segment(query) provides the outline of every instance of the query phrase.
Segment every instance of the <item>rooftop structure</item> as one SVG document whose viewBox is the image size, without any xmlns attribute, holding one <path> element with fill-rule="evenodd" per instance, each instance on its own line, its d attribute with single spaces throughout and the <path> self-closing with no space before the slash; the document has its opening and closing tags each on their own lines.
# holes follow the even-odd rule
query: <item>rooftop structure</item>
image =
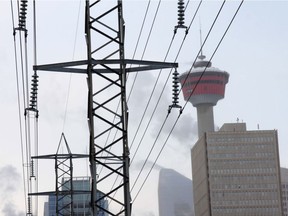
<svg viewBox="0 0 288 216">
<path fill-rule="evenodd" d="M 179 80 L 182 86 L 183 95 L 185 100 L 191 102 L 197 109 L 198 135 L 199 139 L 206 131 L 214 131 L 214 125 L 213 106 L 215 106 L 219 100 L 224 98 L 225 92 L 225 87 L 228 82 L 229 74 L 225 71 L 219 69 L 215 67 L 212 67 L 212 62 L 205 60 L 205 56 L 201 54 L 198 58 L 201 59 L 195 63 L 191 71 L 188 71 L 182 74 L 179 78 Z"/>
</svg>

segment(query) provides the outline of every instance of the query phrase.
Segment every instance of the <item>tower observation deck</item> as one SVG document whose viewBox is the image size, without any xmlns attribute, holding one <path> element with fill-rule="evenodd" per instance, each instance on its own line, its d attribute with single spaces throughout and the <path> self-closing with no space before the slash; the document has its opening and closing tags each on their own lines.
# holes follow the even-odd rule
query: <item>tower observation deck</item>
<svg viewBox="0 0 288 216">
<path fill-rule="evenodd" d="M 201 59 L 196 62 L 190 72 L 188 71 L 182 74 L 179 78 L 179 80 L 182 86 L 182 91 L 184 96 L 184 100 L 191 102 L 193 106 L 197 108 L 198 135 L 199 139 L 206 131 L 214 131 L 214 125 L 213 106 L 215 106 L 219 100 L 224 98 L 225 92 L 225 87 L 228 82 L 229 75 L 226 71 L 213 67 L 210 61 L 205 60 L 205 56 L 201 54 L 198 58 Z"/>
</svg>

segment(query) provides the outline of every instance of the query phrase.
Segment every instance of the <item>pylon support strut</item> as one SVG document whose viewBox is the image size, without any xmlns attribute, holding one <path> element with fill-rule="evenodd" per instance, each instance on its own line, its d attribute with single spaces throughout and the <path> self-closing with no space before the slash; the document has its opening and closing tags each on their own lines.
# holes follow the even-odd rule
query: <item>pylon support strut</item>
<svg viewBox="0 0 288 216">
<path fill-rule="evenodd" d="M 178 63 L 161 62 L 140 60 L 125 59 L 121 61 L 117 59 L 111 59 L 109 60 L 91 60 L 91 64 L 92 64 L 96 67 L 98 66 L 96 65 L 117 65 L 121 64 L 125 65 L 129 64 L 130 65 L 134 65 L 134 67 L 126 68 L 125 69 L 126 73 L 135 72 L 147 71 L 160 69 L 171 68 L 176 68 L 178 67 Z M 33 67 L 34 70 L 43 71 L 59 72 L 78 73 L 87 74 L 87 69 L 81 68 L 75 68 L 78 66 L 87 66 L 89 61 L 85 60 L 81 60 L 79 61 L 75 61 L 59 63 L 52 64 L 38 65 Z M 120 74 L 120 70 L 118 66 L 117 68 L 106 69 L 100 68 L 93 68 L 92 73 L 116 73 Z"/>
</svg>

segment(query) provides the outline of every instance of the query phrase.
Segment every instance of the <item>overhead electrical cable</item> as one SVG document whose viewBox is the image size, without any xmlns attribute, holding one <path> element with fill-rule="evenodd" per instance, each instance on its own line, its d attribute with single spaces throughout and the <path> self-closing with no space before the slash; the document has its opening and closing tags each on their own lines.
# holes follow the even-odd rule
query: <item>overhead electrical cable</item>
<svg viewBox="0 0 288 216">
<path fill-rule="evenodd" d="M 141 36 L 142 36 L 142 34 L 146 20 L 147 16 L 150 6 L 151 0 L 149 0 L 147 5 L 146 8 L 145 13 L 140 30 L 134 51 L 132 58 L 133 59 L 135 58 L 136 52 L 137 51 Z M 104 146 L 105 148 L 107 144 L 111 134 L 111 130 L 109 130 Z M 120 107 L 121 100 L 119 100 L 116 110 L 116 114 L 117 113 Z M 131 94 L 132 91 L 131 90 L 127 98 L 127 102 L 129 101 Z M 113 123 L 114 123 L 117 117 L 117 115 L 114 115 Z M 117 130 L 114 135 L 113 139 L 114 141 L 117 134 Z M 99 176 L 102 171 L 103 167 L 101 167 L 101 169 L 99 173 Z M 132 85 L 132 89 L 133 87 L 135 82 L 135 78 Z M 127 80 L 129 77 L 129 73 L 127 76 Z M 102 156 L 104 152 L 102 152 L 101 155 Z M 138 73 L 137 71 L 136 76 Z M 131 64 L 130 67 L 132 66 Z"/>
<path fill-rule="evenodd" d="M 31 193 L 32 185 L 29 177 L 30 175 L 30 163 L 31 153 L 30 132 L 30 124 L 29 119 L 27 122 L 26 113 L 26 109 L 28 106 L 29 102 L 28 81 L 28 67 L 27 46 L 27 37 L 26 20 L 26 11 L 27 4 L 25 4 L 25 1 L 21 2 L 21 10 L 19 4 L 19 0 L 17 1 L 19 22 L 20 22 L 20 16 L 21 18 L 22 16 L 25 22 L 23 23 L 19 24 L 18 28 L 14 29 L 19 31 L 19 38 L 20 60 L 22 76 L 21 76 L 23 96 L 23 107 L 25 111 L 24 128 L 25 143 L 26 149 L 25 148 L 26 156 L 26 160 L 23 166 L 26 166 L 26 179 L 28 193 Z M 28 195 L 27 206 L 27 212 L 29 211 L 30 207 L 30 198 Z M 23 17 L 23 14 L 20 15 L 20 11 L 25 13 Z M 22 32 L 24 35 L 24 41 L 23 43 Z"/>
<path fill-rule="evenodd" d="M 130 149 L 132 148 L 136 137 L 139 131 L 140 127 L 141 126 L 145 116 L 148 108 L 150 104 L 152 97 L 153 96 L 157 85 L 161 74 L 162 74 L 162 68 L 159 72 L 155 82 L 151 93 L 143 113 L 135 133 L 133 137 L 132 141 L 130 145 Z M 174 34 L 170 42 L 168 49 L 164 58 L 164 62 L 165 62 L 169 53 L 174 40 L 175 34 Z M 131 164 L 139 148 L 139 144 L 136 149 L 137 149 L 135 154 L 131 161 Z M 186 36 L 188 34 L 185 34 L 185 38 Z M 143 52 L 142 59 L 144 54 Z M 135 83 L 135 78 L 134 81 Z"/>
<path fill-rule="evenodd" d="M 132 186 L 130 191 L 132 192 L 142 172 L 152 152 L 153 151 L 156 144 L 156 142 L 158 139 L 165 124 L 168 118 L 169 114 L 169 113 L 166 115 L 166 119 L 165 117 L 164 121 L 161 126 L 159 131 L 151 148 L 150 149 L 150 150 L 140 170 Z"/>
<path fill-rule="evenodd" d="M 150 124 L 155 113 L 161 98 L 164 92 L 166 86 L 168 82 L 170 75 L 171 77 L 172 70 L 170 70 L 170 72 L 163 87 L 157 102 L 155 106 L 151 116 L 139 143 L 137 147 L 136 153 L 134 155 L 131 161 L 130 165 L 131 165 L 139 148 L 140 144 L 141 144 Z M 132 191 L 140 176 L 154 148 L 160 134 L 164 126 L 169 115 L 169 113 L 168 113 L 155 140 L 150 151 L 147 156 L 137 176 L 135 182 L 134 180 L 133 186 L 131 190 Z M 174 62 L 176 62 L 184 44 L 187 34 L 185 34 L 177 54 Z M 191 26 L 202 3 L 202 0 L 198 5 L 197 9 L 191 21 L 190 26 Z"/>
<path fill-rule="evenodd" d="M 244 0 L 242 0 L 237 8 L 237 9 L 233 16 L 220 40 L 215 49 L 209 60 L 210 63 L 213 58 L 218 49 L 226 35 L 232 24 L 241 7 L 244 2 Z M 201 75 L 198 80 L 195 86 L 195 87 L 190 94 L 188 98 L 183 107 L 183 109 L 185 108 L 189 100 L 193 94 L 196 88 L 207 69 L 208 65 L 207 64 L 204 70 L 201 74 Z"/>
<path fill-rule="evenodd" d="M 152 24 L 150 28 L 148 36 L 145 44 L 144 49 L 142 53 L 141 59 L 142 61 L 145 54 L 147 48 L 151 35 L 158 13 L 161 3 L 161 0 L 159 0 L 156 10 L 156 11 L 153 18 Z M 130 91 L 128 95 L 128 98 L 130 98 L 130 96 L 134 88 L 135 83 L 138 76 L 139 71 L 138 73 L 137 71 L 133 81 Z M 145 19 L 146 21 L 146 17 L 148 10 L 148 6 L 145 13 Z M 142 32 L 143 24 L 144 24 L 143 22 L 142 26 L 140 34 L 141 34 Z M 138 39 L 139 41 L 140 36 L 141 35 L 139 35 Z M 149 6 L 150 4 L 150 0 L 148 5 Z M 138 41 L 137 42 L 137 47 L 138 45 Z M 135 56 L 135 51 L 134 54 Z M 136 52 L 136 49 L 135 50 Z"/>
<path fill-rule="evenodd" d="M 135 139 L 143 120 L 153 95 L 156 88 L 156 86 L 160 77 L 162 70 L 160 70 L 160 71 L 157 78 L 152 91 L 149 98 L 146 106 L 141 118 L 140 122 L 137 127 L 135 135 L 133 138 L 132 142 L 129 147 L 131 151 L 131 149 L 132 147 Z M 143 52 L 142 55 L 141 60 L 142 60 L 146 51 L 147 46 L 151 35 L 154 24 L 158 13 L 161 2 L 161 0 L 158 3 L 156 11 L 154 15 L 153 21 L 149 32 L 148 38 L 146 41 L 145 47 Z M 171 48 L 174 38 L 175 34 L 174 34 L 169 45 L 169 47 L 165 57 L 164 60 L 165 61 Z M 127 103 L 128 102 L 135 83 L 136 77 L 134 77 L 132 88 L 128 97 Z M 111 188 L 112 189 L 115 185 L 118 179 L 118 176 L 117 176 Z M 145 20 L 146 18 L 147 10 L 149 5 L 150 4 L 148 4 L 145 15 Z M 113 197 L 116 195 L 117 191 L 115 191 L 113 195 Z M 139 146 L 138 144 L 136 151 L 137 152 L 139 148 Z M 130 163 L 131 164 L 134 158 L 133 157 Z M 142 22 L 142 28 L 143 26 L 144 22 L 143 24 Z M 134 53 L 135 55 L 135 52 Z M 138 72 L 137 73 L 138 75 Z M 115 140 L 115 137 L 114 138 Z M 135 154 L 134 155 L 135 157 Z M 102 172 L 102 169 L 101 170 Z"/>
<path fill-rule="evenodd" d="M 24 161 L 25 156 L 24 149 L 23 133 L 21 113 L 20 91 L 19 82 L 19 73 L 17 59 L 17 51 L 16 40 L 15 23 L 14 18 L 13 5 L 12 0 L 10 0 L 11 5 L 11 11 L 12 19 L 13 31 L 14 49 L 15 70 L 16 74 L 16 88 L 17 94 L 18 112 L 19 127 L 20 139 L 21 156 L 22 168 L 22 176 L 24 193 L 24 197 L 25 197 L 24 201 L 25 205 L 25 209 L 27 210 L 27 202 L 26 197 L 27 193 L 26 188 L 25 174 Z"/>
<path fill-rule="evenodd" d="M 142 53 L 141 59 L 142 61 L 145 54 L 154 26 L 158 13 L 161 4 L 161 0 L 159 0 L 155 13 L 153 19 L 146 42 L 144 47 L 144 51 Z M 145 13 L 140 32 L 138 36 L 136 47 L 134 50 L 133 59 L 134 59 L 139 42 L 140 38 L 142 34 L 143 29 L 146 19 L 147 15 L 150 5 L 150 0 L 149 0 Z M 129 100 L 134 87 L 138 74 L 138 72 L 136 72 L 136 74 L 133 80 L 133 82 L 129 93 L 127 99 L 127 103 Z M 111 130 L 110 130 L 107 137 L 104 147 L 106 147 L 109 138 L 111 133 Z M 115 140 L 118 131 L 116 131 L 114 135 L 113 141 L 114 140 Z M 102 165 L 100 172 L 97 174 L 100 175 L 103 169 L 103 167 Z M 118 111 L 120 104 L 120 100 L 116 109 Z M 113 121 L 114 122 L 116 118 L 116 116 L 115 114 Z M 130 147 L 131 149 L 131 144 Z"/>
<path fill-rule="evenodd" d="M 144 111 L 142 115 L 139 123 L 133 138 L 131 143 L 130 145 L 130 149 L 132 148 L 136 137 L 137 137 L 138 133 L 143 121 L 149 106 L 155 91 L 159 80 L 162 73 L 162 69 L 161 69 L 157 77 L 152 90 L 149 97 L 148 101 L 145 107 Z M 165 57 L 164 60 L 165 61 L 169 53 L 174 40 L 174 35 L 172 38 Z M 138 145 L 135 152 L 133 157 L 130 163 L 130 164 L 132 163 L 135 156 L 139 148 L 140 143 Z M 152 116 L 154 113 L 153 111 Z M 149 120 L 149 122 L 148 125 L 150 122 Z M 140 142 L 141 144 L 141 141 Z"/>
<path fill-rule="evenodd" d="M 161 98 L 163 94 L 165 88 L 168 82 L 170 75 L 171 77 L 172 70 L 170 70 L 170 72 L 168 76 L 160 94 L 157 102 L 154 107 L 152 114 L 145 129 L 140 141 L 137 146 L 136 151 L 135 151 L 130 164 L 131 165 L 136 155 L 143 140 L 145 136 L 149 126 L 155 113 Z M 146 105 L 145 110 L 137 129 L 131 144 L 130 149 L 137 135 L 141 124 L 142 124 L 142 120 L 144 119 L 144 115 L 146 114 L 147 107 L 148 107 L 152 97 L 152 95 L 151 93 L 148 104 Z M 186 33 L 179 48 L 175 59 L 174 62 L 176 62 L 181 51 L 187 36 L 187 34 Z M 197 14 L 202 3 L 202 0 L 201 0 L 198 5 L 193 17 L 190 23 L 189 28 L 190 28 Z M 164 60 L 165 61 L 167 56 L 170 51 L 171 46 L 174 38 L 174 35 L 169 46 L 169 47 Z M 161 70 L 159 74 L 158 75 L 157 80 L 155 83 L 153 90 L 155 89 L 162 70 Z M 151 92 L 154 93 L 154 91 Z"/>
<path fill-rule="evenodd" d="M 164 92 L 166 86 L 168 82 L 170 76 L 172 72 L 172 70 L 171 70 L 162 90 L 156 104 L 154 108 L 151 116 L 145 129 L 143 134 L 137 147 L 137 152 L 141 144 L 144 138 L 152 120 L 157 109 L 161 98 Z M 151 149 L 150 151 L 148 155 L 147 155 L 145 160 L 138 174 L 136 179 L 133 184 L 133 188 L 139 179 L 139 175 L 140 176 L 151 154 Z M 157 140 L 167 120 L 168 115 L 169 117 L 169 112 L 165 119 L 161 127 L 161 130 L 159 131 L 157 136 L 151 148 L 153 150 Z M 178 54 L 179 56 L 180 50 L 181 50 L 185 40 L 183 40 L 179 50 L 176 58 L 177 60 Z M 130 167 L 133 162 L 134 157 L 135 159 L 136 152 L 133 157 L 131 161 L 130 165 Z M 175 59 L 175 63 L 176 61 Z"/>
<path fill-rule="evenodd" d="M 178 95 L 179 95 L 188 78 L 195 63 L 200 53 L 201 53 L 204 46 L 205 45 L 208 38 L 218 18 L 226 2 L 226 0 L 224 0 L 222 3 L 220 8 L 210 28 L 205 38 L 203 43 L 200 48 L 200 49 L 197 54 L 193 62 L 193 63 L 188 71 L 188 72 L 185 78 L 182 86 L 178 93 Z"/>
<path fill-rule="evenodd" d="M 33 0 L 33 31 L 34 39 L 33 37 L 34 55 L 34 65 L 37 65 L 37 36 L 36 9 L 36 0 Z M 36 118 L 34 118 L 34 140 L 35 148 L 34 146 L 35 151 L 35 155 L 38 156 L 39 154 L 39 140 L 38 133 L 39 129 L 38 120 L 38 102 L 36 105 Z M 35 164 L 34 161 L 31 161 L 32 165 L 31 170 L 32 168 L 32 176 L 33 176 L 35 172 L 35 192 L 38 193 L 39 183 L 38 160 L 36 160 Z M 35 210 L 37 214 L 38 212 L 38 197 L 37 195 L 36 199 Z M 39 76 L 37 76 L 37 72 L 35 69 L 34 72 L 34 76 L 35 78 Z"/>
<path fill-rule="evenodd" d="M 31 158 L 32 152 L 36 155 L 38 154 L 38 118 L 37 101 L 38 77 L 35 70 L 32 81 L 31 94 L 29 98 L 29 89 L 28 87 L 29 83 L 28 79 L 29 75 L 29 71 L 28 67 L 29 63 L 28 58 L 28 39 L 27 41 L 28 31 L 26 27 L 26 23 L 28 0 L 17 0 L 18 22 L 18 27 L 15 26 L 14 15 L 14 10 L 12 0 L 11 1 L 11 7 L 13 26 L 14 45 L 15 55 L 16 79 L 18 102 L 21 144 L 22 164 L 24 184 L 25 202 L 26 214 L 30 215 L 34 212 L 38 212 L 38 198 L 34 199 L 36 203 L 32 205 L 31 193 L 38 190 L 38 165 L 36 162 L 36 176 L 34 170 L 34 162 Z M 34 63 L 37 63 L 36 52 L 36 20 L 34 20 Z M 19 36 L 19 46 L 17 50 L 16 36 L 17 32 Z M 24 122 L 22 122 L 21 113 L 24 109 Z M 21 71 L 20 73 L 17 65 L 20 65 Z M 35 9 L 33 12 L 36 17 Z M 35 1 L 32 6 L 35 7 Z M 35 121 L 31 121 L 33 117 Z M 32 146 L 32 139 L 34 143 Z M 30 97 L 30 103 L 28 102 Z M 32 128 L 32 124 L 35 126 Z M 21 99 L 21 94 L 23 95 Z M 19 51 L 19 54 L 16 52 Z"/>
<path fill-rule="evenodd" d="M 72 77 L 72 73 L 70 73 L 69 78 L 69 80 L 67 90 L 67 94 L 65 106 L 64 116 L 62 129 L 62 133 L 64 133 L 66 123 L 67 115 L 68 105 L 70 96 Z M 81 0 L 79 2 L 78 9 L 78 13 L 76 25 L 76 29 L 75 34 L 73 46 L 72 60 L 74 60 L 76 48 L 77 39 L 78 35 L 79 22 L 80 18 L 81 1 Z"/>
<path fill-rule="evenodd" d="M 178 121 L 181 114 L 180 112 L 176 120 L 173 125 L 173 126 L 168 135 L 164 143 L 161 148 L 161 149 L 156 158 L 152 166 L 149 171 L 140 187 L 140 188 L 136 194 L 136 195 L 132 203 L 136 200 L 139 194 L 147 180 L 157 161 L 167 143 Z M 235 18 L 239 11 L 241 7 L 244 2 L 244 0 L 242 0 L 240 3 L 229 24 L 220 40 L 213 53 L 209 60 L 210 61 L 212 60 L 214 56 L 222 42 Z M 184 110 L 190 98 L 193 95 L 194 91 L 194 90 L 200 81 L 200 79 L 199 79 L 195 86 L 195 87 L 191 93 L 190 94 L 188 99 L 183 107 Z M 202 73 L 202 77 L 205 72 L 207 68 L 207 65 Z"/>
<path fill-rule="evenodd" d="M 157 156 L 150 169 L 144 180 L 141 185 L 133 199 L 132 203 L 134 203 L 142 189 L 151 173 L 154 167 L 162 152 L 169 138 L 177 123 L 182 113 L 180 111 L 179 114 L 176 120 L 173 125 L 171 130 L 166 139 L 160 150 L 160 151 Z M 159 135 L 160 134 L 156 135 L 159 136 Z M 165 120 L 166 122 L 166 119 Z"/>
<path fill-rule="evenodd" d="M 169 79 L 170 76 L 172 72 L 172 70 L 171 70 L 162 89 L 161 93 L 153 111 L 153 112 L 146 127 L 142 137 L 141 136 L 140 144 L 145 136 L 151 121 L 155 113 L 158 106 L 160 100 L 162 96 Z M 214 20 L 210 29 L 211 30 L 214 26 L 221 12 L 226 1 L 227 0 L 224 0 L 219 10 L 218 11 L 217 15 Z M 176 62 L 184 44 L 186 38 L 186 34 L 185 37 L 184 37 L 181 45 L 175 58 L 175 61 L 173 62 Z M 208 38 L 211 32 L 212 31 L 209 31 L 206 37 L 206 39 Z M 134 183 L 135 185 L 138 180 L 140 178 L 137 178 Z M 138 177 L 141 173 L 143 169 L 141 169 L 139 175 L 138 173 Z M 143 166 L 145 166 L 146 163 L 144 162 Z M 150 155 L 146 156 L 149 158 Z M 166 122 L 166 118 L 164 121 Z M 155 143 L 157 140 L 156 138 Z M 146 160 L 144 161 L 147 161 L 147 157 Z M 195 18 L 195 17 L 196 16 L 192 17 Z M 161 131 L 158 132 L 161 133 Z M 199 54 L 198 52 L 198 54 L 197 57 Z M 206 42 L 205 40 L 204 42 Z M 196 59 L 195 60 L 196 62 Z"/>
<path fill-rule="evenodd" d="M 137 51 L 141 36 L 142 36 L 142 34 L 146 20 L 147 16 L 150 6 L 151 0 L 149 0 L 147 5 L 146 8 L 144 17 L 142 23 L 139 34 L 138 35 L 138 36 L 135 48 L 133 53 L 132 58 L 133 59 L 135 58 L 136 52 Z"/>
<path fill-rule="evenodd" d="M 203 44 L 207 41 L 207 39 L 209 36 L 215 24 L 217 19 L 218 19 L 219 15 L 221 12 L 226 1 L 227 0 L 224 0 L 221 5 L 220 9 L 219 9 L 217 14 L 210 28 L 210 30 L 207 34 Z M 167 84 L 169 78 L 171 74 L 172 70 L 171 70 L 168 77 L 167 78 L 161 93 L 158 101 L 159 101 L 162 96 L 162 95 Z M 176 58 L 175 57 L 175 62 L 176 62 L 181 50 L 184 43 L 184 41 L 183 39 L 180 49 L 178 51 Z M 149 124 L 157 108 L 158 104 L 159 103 L 157 103 L 155 107 L 154 111 L 150 119 Z M 139 178 L 137 178 L 134 183 L 134 185 L 135 185 Z M 141 169 L 138 175 L 138 177 L 141 173 L 143 169 Z M 201 47 L 198 54 L 196 55 L 198 56 L 202 48 L 203 47 Z M 194 65 L 195 62 L 197 58 L 196 58 L 192 65 Z M 147 130 L 147 126 L 146 128 L 144 134 L 145 134 Z M 156 138 L 154 143 L 158 140 Z M 166 119 L 163 121 L 166 122 Z M 145 163 L 142 165 L 145 166 Z M 146 160 L 144 161 L 147 161 L 147 157 Z M 161 133 L 161 131 L 158 132 Z M 149 154 L 148 157 L 150 156 Z M 148 126 L 150 125 L 146 125 Z M 185 37 L 184 38 L 185 40 Z"/>
</svg>

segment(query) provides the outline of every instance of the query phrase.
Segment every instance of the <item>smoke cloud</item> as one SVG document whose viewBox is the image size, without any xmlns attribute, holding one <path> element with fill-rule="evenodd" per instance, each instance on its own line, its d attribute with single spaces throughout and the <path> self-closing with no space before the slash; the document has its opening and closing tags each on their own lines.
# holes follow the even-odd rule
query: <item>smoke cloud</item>
<svg viewBox="0 0 288 216">
<path fill-rule="evenodd" d="M 8 166 L 1 167 L 0 170 L 0 182 L 1 182 L 0 186 L 1 194 L 1 198 L 6 198 L 6 194 L 7 195 L 16 191 L 18 187 L 20 179 L 20 175 L 17 171 L 16 168 L 10 165 L 6 165 Z"/>
<path fill-rule="evenodd" d="M 182 114 L 182 115 L 179 120 L 178 123 L 174 129 L 172 136 L 177 139 L 180 143 L 187 144 L 191 147 L 193 140 L 196 140 L 198 136 L 197 122 L 192 118 L 191 114 L 187 113 L 188 114 Z"/>
<path fill-rule="evenodd" d="M 18 210 L 16 206 L 13 202 L 13 197 L 15 193 L 19 191 L 19 186 L 21 179 L 21 175 L 17 172 L 16 168 L 10 165 L 7 165 L 0 168 L 0 189 L 1 193 L 0 198 L 0 209 L 1 215 L 6 216 L 20 216 L 25 215 L 25 213 Z"/>
<path fill-rule="evenodd" d="M 132 163 L 131 168 L 132 171 L 139 171 L 142 167 L 144 163 L 144 160 L 140 160 L 134 163 Z M 153 164 L 155 162 L 153 162 L 149 160 L 146 163 L 145 167 L 143 168 L 147 168 L 151 169 L 150 168 Z M 159 170 L 163 168 L 165 167 L 163 167 L 156 163 L 157 164 L 155 164 L 153 169 L 155 170 Z"/>
<path fill-rule="evenodd" d="M 12 203 L 10 202 L 8 202 L 4 204 L 4 207 L 3 207 L 1 212 L 4 213 L 1 215 L 6 216 L 22 216 L 26 214 L 24 212 L 20 212 L 18 211 L 16 206 Z"/>
</svg>

